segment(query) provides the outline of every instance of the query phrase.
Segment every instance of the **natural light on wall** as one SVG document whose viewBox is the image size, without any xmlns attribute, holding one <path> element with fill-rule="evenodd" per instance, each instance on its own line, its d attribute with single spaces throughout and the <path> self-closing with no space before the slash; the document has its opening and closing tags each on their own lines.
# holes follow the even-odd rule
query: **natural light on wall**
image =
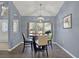
<svg viewBox="0 0 79 59">
<path fill-rule="evenodd" d="M 13 32 L 17 32 L 18 30 L 18 20 L 13 20 Z"/>
<path fill-rule="evenodd" d="M 9 21 L 5 20 L 7 22 L 2 22 L 2 32 L 8 32 L 8 22 Z"/>
</svg>

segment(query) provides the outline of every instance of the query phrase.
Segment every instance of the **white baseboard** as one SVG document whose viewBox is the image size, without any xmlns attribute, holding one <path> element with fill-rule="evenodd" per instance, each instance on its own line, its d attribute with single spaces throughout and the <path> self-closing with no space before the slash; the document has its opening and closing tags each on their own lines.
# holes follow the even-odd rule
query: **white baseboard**
<svg viewBox="0 0 79 59">
<path fill-rule="evenodd" d="M 52 42 L 52 44 L 56 44 L 56 42 Z"/>
<path fill-rule="evenodd" d="M 10 51 L 11 51 L 17 47 L 24 42 L 21 42 L 19 43 L 12 48 L 10 49 L 7 50 Z"/>
<path fill-rule="evenodd" d="M 78 58 L 74 56 L 74 55 L 64 48 L 59 44 L 57 42 L 53 42 L 62 49 L 72 57 L 74 58 Z"/>
</svg>

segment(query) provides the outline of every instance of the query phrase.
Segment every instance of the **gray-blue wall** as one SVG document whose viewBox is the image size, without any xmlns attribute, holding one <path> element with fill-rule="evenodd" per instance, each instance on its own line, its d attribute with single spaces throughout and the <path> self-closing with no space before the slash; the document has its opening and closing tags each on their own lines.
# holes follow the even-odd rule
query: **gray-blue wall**
<svg viewBox="0 0 79 59">
<path fill-rule="evenodd" d="M 13 47 L 22 41 L 21 37 L 20 26 L 21 21 L 20 23 L 21 20 L 21 16 L 16 8 L 11 1 L 9 2 L 8 3 L 8 9 L 9 7 L 8 14 L 9 12 L 8 17 L 8 27 L 9 25 L 8 30 L 8 38 L 9 48 L 12 48 Z M 18 26 L 19 24 L 18 31 L 17 32 L 13 32 L 13 20 L 18 20 Z M 14 14 L 17 14 L 17 16 L 14 16 Z"/>
<path fill-rule="evenodd" d="M 56 31 L 55 36 L 56 42 L 58 43 L 67 50 L 74 55 L 74 56 L 79 57 L 79 45 L 78 47 L 79 43 L 79 2 L 75 1 L 77 2 L 74 1 L 74 2 L 69 1 L 71 2 L 68 2 L 66 1 L 60 10 L 56 17 L 56 24 L 54 25 L 56 25 L 55 29 L 56 27 L 55 31 L 56 29 L 55 33 Z M 70 15 L 68 14 L 72 14 L 72 28 L 70 29 L 64 29 L 63 26 L 63 19 L 66 15 Z"/>
</svg>

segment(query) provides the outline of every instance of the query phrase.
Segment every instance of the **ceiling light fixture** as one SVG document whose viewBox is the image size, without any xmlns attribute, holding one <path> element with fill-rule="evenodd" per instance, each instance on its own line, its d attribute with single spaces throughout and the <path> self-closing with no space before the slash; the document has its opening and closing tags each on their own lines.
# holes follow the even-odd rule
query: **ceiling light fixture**
<svg viewBox="0 0 79 59">
<path fill-rule="evenodd" d="M 42 4 L 40 4 L 40 17 L 39 15 L 37 19 L 40 21 L 38 22 L 40 22 L 44 21 L 44 17 L 42 17 L 41 10 L 41 8 Z"/>
</svg>

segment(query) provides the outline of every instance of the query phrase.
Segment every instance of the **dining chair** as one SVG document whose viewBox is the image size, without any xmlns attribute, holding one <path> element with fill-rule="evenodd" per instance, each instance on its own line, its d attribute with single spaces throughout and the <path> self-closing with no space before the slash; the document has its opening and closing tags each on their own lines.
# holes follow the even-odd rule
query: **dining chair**
<svg viewBox="0 0 79 59">
<path fill-rule="evenodd" d="M 51 32 L 48 36 L 48 45 L 52 46 L 50 47 L 52 48 L 53 47 L 52 44 L 52 39 L 53 37 Z"/>
<path fill-rule="evenodd" d="M 33 50 L 32 44 L 33 46 L 33 41 L 29 39 L 27 41 L 24 35 L 24 33 L 22 33 L 23 41 L 23 48 L 22 52 L 24 52 L 25 48 L 25 46 L 30 44 L 31 46 L 31 50 Z"/>
<path fill-rule="evenodd" d="M 36 55 L 37 51 L 38 53 L 41 52 L 42 52 L 43 55 L 44 51 L 46 51 L 47 55 L 48 58 L 48 51 L 47 47 L 48 43 L 47 38 L 44 36 L 40 36 L 37 38 L 39 39 L 33 42 L 35 55 Z M 39 56 L 39 55 L 38 54 L 38 56 Z"/>
</svg>

